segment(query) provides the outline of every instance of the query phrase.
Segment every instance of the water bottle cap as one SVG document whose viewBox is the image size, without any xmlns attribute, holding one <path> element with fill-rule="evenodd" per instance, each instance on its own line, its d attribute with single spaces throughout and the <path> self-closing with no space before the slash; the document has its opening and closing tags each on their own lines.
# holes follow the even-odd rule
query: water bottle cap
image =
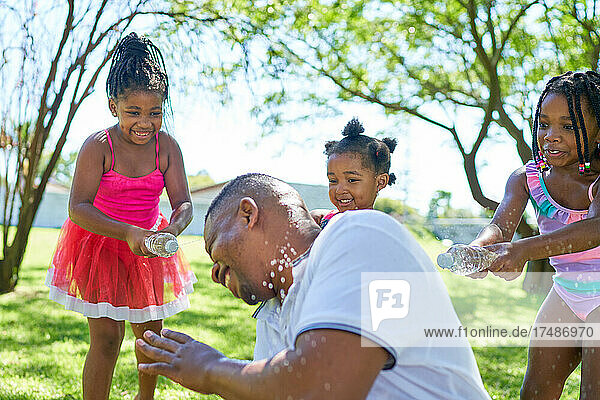
<svg viewBox="0 0 600 400">
<path fill-rule="evenodd" d="M 438 254 L 437 261 L 438 265 L 442 268 L 447 269 L 454 265 L 454 259 L 452 255 L 452 254 L 447 253 L 443 253 L 439 255 Z"/>
<path fill-rule="evenodd" d="M 168 240 L 165 244 L 165 250 L 170 253 L 175 253 L 178 249 L 178 242 L 175 240 Z"/>
</svg>

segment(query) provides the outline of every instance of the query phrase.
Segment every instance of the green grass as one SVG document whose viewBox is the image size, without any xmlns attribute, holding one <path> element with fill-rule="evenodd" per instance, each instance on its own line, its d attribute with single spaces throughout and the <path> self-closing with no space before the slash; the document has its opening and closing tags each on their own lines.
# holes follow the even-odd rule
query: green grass
<svg viewBox="0 0 600 400">
<path fill-rule="evenodd" d="M 47 299 L 48 291 L 43 283 L 58 231 L 53 229 L 33 229 L 16 292 L 0 296 L 0 400 L 64 400 L 81 398 L 81 372 L 88 346 L 87 321 L 81 315 L 64 310 L 61 306 Z M 221 287 L 212 283 L 209 272 L 210 262 L 204 251 L 202 241 L 194 241 L 198 237 L 184 237 L 179 241 L 199 280 L 190 298 L 191 308 L 166 320 L 166 327 L 185 332 L 232 357 L 248 359 L 252 356 L 255 325 L 251 315 L 254 310 L 233 297 Z M 448 288 L 463 326 L 506 325 L 530 325 L 543 298 L 524 295 L 520 279 L 509 283 L 496 278 L 473 280 L 443 272 L 442 276 Z M 517 399 L 526 366 L 527 347 L 487 347 L 473 348 L 487 390 L 494 399 Z M 134 334 L 128 329 L 116 367 L 111 392 L 111 399 L 132 399 L 138 390 L 133 347 Z M 219 398 L 215 396 L 200 396 L 160 377 L 156 394 L 157 399 L 176 399 Z M 580 375 L 578 369 L 567 382 L 562 399 L 578 398 Z M 432 259 L 445 248 L 432 237 L 425 236 L 419 240 Z"/>
</svg>

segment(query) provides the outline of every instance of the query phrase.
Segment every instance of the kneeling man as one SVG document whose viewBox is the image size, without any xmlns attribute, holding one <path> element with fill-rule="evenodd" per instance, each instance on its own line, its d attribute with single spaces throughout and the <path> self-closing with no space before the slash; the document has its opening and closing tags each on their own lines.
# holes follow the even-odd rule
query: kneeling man
<svg viewBox="0 0 600 400">
<path fill-rule="evenodd" d="M 203 393 L 214 393 L 228 399 L 449 399 L 489 399 L 481 380 L 471 348 L 465 339 L 458 339 L 448 346 L 434 346 L 434 340 L 423 335 L 423 328 L 445 321 L 458 326 L 459 322 L 442 281 L 430 260 L 408 231 L 391 217 L 373 210 L 349 211 L 335 216 L 322 231 L 313 220 L 301 197 L 292 187 L 280 180 L 261 174 L 246 174 L 231 181 L 213 201 L 207 213 L 204 234 L 206 249 L 214 263 L 212 270 L 213 280 L 227 287 L 235 296 L 252 305 L 262 302 L 255 314 L 257 326 L 254 362 L 229 359 L 216 350 L 181 333 L 164 330 L 161 337 L 149 331 L 136 344 L 140 350 L 155 362 L 138 366 L 143 373 L 163 375 L 190 389 Z M 394 279 L 398 273 L 405 273 L 406 279 Z"/>
</svg>

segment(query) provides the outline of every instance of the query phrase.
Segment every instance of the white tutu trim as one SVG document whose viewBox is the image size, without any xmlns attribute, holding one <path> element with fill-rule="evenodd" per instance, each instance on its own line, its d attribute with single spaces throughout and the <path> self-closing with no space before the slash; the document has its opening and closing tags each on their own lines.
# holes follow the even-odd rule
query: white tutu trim
<svg viewBox="0 0 600 400">
<path fill-rule="evenodd" d="M 82 299 L 75 297 L 60 289 L 52 285 L 52 279 L 54 272 L 54 267 L 51 267 L 47 272 L 45 284 L 50 290 L 49 297 L 52 300 L 64 306 L 65 309 L 80 313 L 89 318 L 101 318 L 105 317 L 119 321 L 126 320 L 133 323 L 143 323 L 158 320 L 162 320 L 188 308 L 190 304 L 187 295 L 193 292 L 193 285 L 197 280 L 194 274 L 190 272 L 190 281 L 184 288 L 185 293 L 176 299 L 168 303 L 159 306 L 153 305 L 140 309 L 131 309 L 126 306 L 116 307 L 107 302 L 95 303 L 90 303 Z"/>
</svg>

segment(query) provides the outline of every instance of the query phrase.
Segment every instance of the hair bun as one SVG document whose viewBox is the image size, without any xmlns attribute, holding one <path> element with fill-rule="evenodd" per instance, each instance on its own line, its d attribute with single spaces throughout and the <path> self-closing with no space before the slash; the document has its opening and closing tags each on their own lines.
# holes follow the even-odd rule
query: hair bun
<svg viewBox="0 0 600 400">
<path fill-rule="evenodd" d="M 393 173 L 391 173 L 389 174 L 388 185 L 392 185 L 396 182 L 396 178 L 397 179 L 395 174 Z"/>
<path fill-rule="evenodd" d="M 365 131 L 363 126 L 356 117 L 353 117 L 347 124 L 343 130 L 342 132 L 343 136 L 351 137 L 353 136 L 357 136 L 364 132 Z"/>
<path fill-rule="evenodd" d="M 149 51 L 147 41 L 147 39 L 139 36 L 134 32 L 132 32 L 123 39 L 120 46 L 122 47 L 124 53 L 132 55 L 132 56 L 145 57 L 149 56 Z"/>
<path fill-rule="evenodd" d="M 389 149 L 389 153 L 393 153 L 396 147 L 397 143 L 397 139 L 387 137 L 389 138 L 386 138 L 382 139 L 382 142 L 386 144 Z"/>
</svg>

